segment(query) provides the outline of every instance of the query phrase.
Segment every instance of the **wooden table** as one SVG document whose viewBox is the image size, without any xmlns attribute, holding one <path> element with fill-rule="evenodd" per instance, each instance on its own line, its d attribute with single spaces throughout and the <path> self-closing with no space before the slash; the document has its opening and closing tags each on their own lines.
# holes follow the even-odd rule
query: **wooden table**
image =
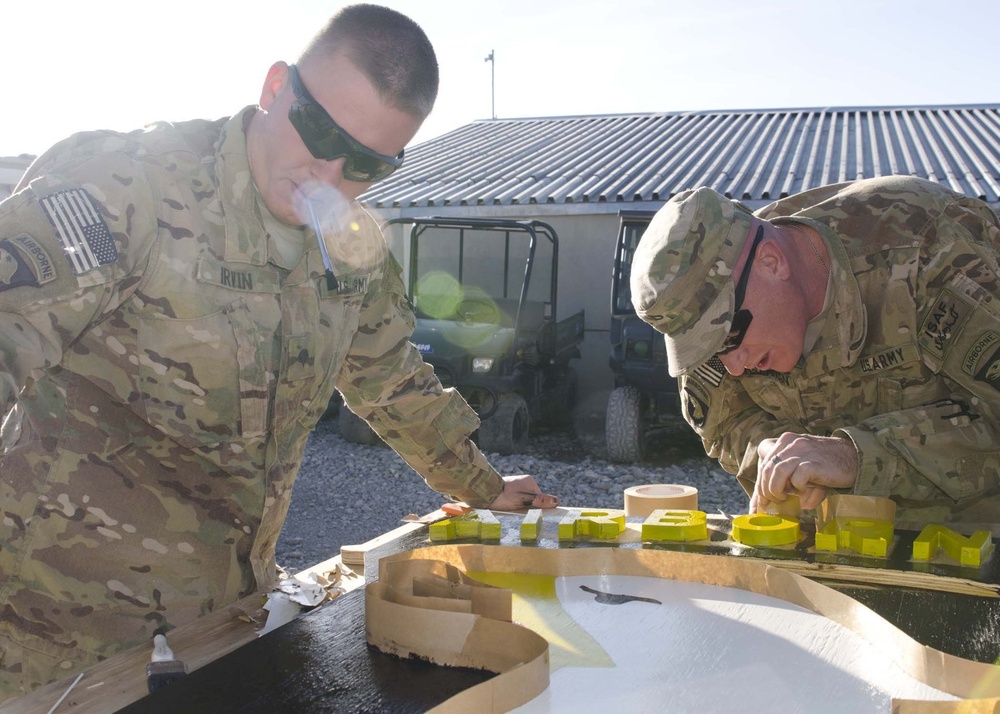
<svg viewBox="0 0 1000 714">
<path fill-rule="evenodd" d="M 259 592 L 169 632 L 169 643 L 176 657 L 186 664 L 189 672 L 193 672 L 257 639 L 267 613 L 262 608 L 268 593 Z M 106 714 L 120 709 L 147 696 L 146 666 L 150 661 L 151 647 L 139 647 L 110 658 L 84 671 L 83 676 L 53 713 L 70 712 L 77 714 Z M 424 527 L 418 523 L 404 525 L 365 544 L 342 547 L 342 552 L 352 564 L 340 585 L 348 592 L 364 586 L 364 553 L 375 547 Z M 36 690 L 5 705 L 2 709 L 4 714 L 34 714 L 48 712 L 76 679 L 74 675 Z M 328 572 L 343 564 L 341 554 L 302 571 L 303 575 Z"/>
<path fill-rule="evenodd" d="M 801 552 L 771 553 L 767 563 L 788 568 L 801 575 L 823 580 L 829 585 L 845 591 L 892 621 L 912 619 L 915 627 L 944 627 L 943 634 L 931 631 L 924 633 L 938 649 L 950 630 L 934 617 L 926 625 L 921 613 L 954 610 L 954 617 L 967 621 L 972 605 L 989 610 L 976 618 L 982 627 L 998 627 L 1000 600 L 993 571 L 986 582 L 971 582 L 972 592 L 962 594 L 969 580 L 917 572 L 904 573 L 892 566 L 887 570 L 853 565 L 850 559 L 803 557 Z M 192 673 L 212 663 L 210 670 L 219 670 L 220 660 L 243 647 L 243 651 L 226 659 L 235 660 L 257 657 L 266 649 L 257 645 L 245 647 L 257 640 L 266 593 L 259 593 L 169 632 L 170 646 Z M 147 695 L 146 674 L 151 648 L 141 647 L 105 661 L 89 669 L 53 714 L 68 712 L 103 714 L 125 708 L 136 711 L 158 711 L 139 702 Z M 365 585 L 365 557 L 369 557 L 369 579 L 377 577 L 377 558 L 427 543 L 426 525 L 411 522 L 361 545 L 343 547 L 340 554 L 303 572 L 325 572 L 344 564 L 353 572 L 341 584 L 350 593 Z M 76 677 L 68 677 L 9 703 L 3 710 L 12 714 L 48 712 Z M 721 542 L 704 546 L 678 544 L 678 549 L 722 555 L 737 554 Z M 520 545 L 513 516 L 501 516 L 507 533 L 502 544 Z M 915 582 L 898 582 L 892 599 L 886 599 L 880 584 L 904 575 Z M 351 628 L 363 630 L 363 611 L 359 621 L 357 604 L 352 599 Z M 938 580 L 938 587 L 946 585 L 951 592 L 921 589 L 920 579 Z M 620 547 L 646 547 L 634 537 Z M 366 658 L 363 635 L 358 639 L 362 659 Z M 762 557 L 751 549 L 738 557 Z M 286 678 L 279 686 L 293 687 L 299 685 Z M 318 610 L 336 611 L 336 601 Z M 440 512 L 426 516 L 424 521 L 443 516 Z M 955 652 L 968 658 L 978 653 Z M 719 517 L 710 517 L 717 527 L 721 523 Z M 983 639 L 995 640 L 993 630 Z M 420 681 L 428 677 L 426 672 L 415 677 Z M 287 626 L 293 632 L 300 622 Z M 187 711 L 209 711 L 195 707 Z M 898 626 L 908 629 L 902 621 Z"/>
</svg>

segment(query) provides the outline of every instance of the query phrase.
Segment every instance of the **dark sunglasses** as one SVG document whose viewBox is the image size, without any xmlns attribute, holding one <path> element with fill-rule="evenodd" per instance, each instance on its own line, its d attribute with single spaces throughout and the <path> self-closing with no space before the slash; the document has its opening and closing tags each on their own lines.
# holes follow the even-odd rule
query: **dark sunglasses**
<svg viewBox="0 0 1000 714">
<path fill-rule="evenodd" d="M 757 248 L 763 238 L 764 232 L 763 226 L 759 226 L 746 263 L 741 274 L 735 290 L 735 310 L 731 325 L 730 331 L 718 354 L 725 355 L 737 349 L 741 344 L 752 321 L 752 315 L 750 311 L 742 308 L 746 290 Z"/>
<path fill-rule="evenodd" d="M 402 165 L 404 157 L 403 150 L 395 157 L 380 154 L 358 142 L 336 123 L 307 90 L 295 66 L 290 64 L 289 69 L 292 88 L 295 98 L 289 109 L 289 120 L 298 133 L 306 147 L 315 158 L 330 161 L 341 157 L 345 158 L 343 175 L 348 181 L 373 182 L 386 178 Z"/>
</svg>

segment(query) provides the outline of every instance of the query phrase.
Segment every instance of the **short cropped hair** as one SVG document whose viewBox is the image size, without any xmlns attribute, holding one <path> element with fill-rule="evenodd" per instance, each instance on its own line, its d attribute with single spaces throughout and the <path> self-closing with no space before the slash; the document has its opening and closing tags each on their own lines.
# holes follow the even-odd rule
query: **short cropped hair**
<svg viewBox="0 0 1000 714">
<path fill-rule="evenodd" d="M 297 61 L 300 65 L 312 58 L 327 57 L 342 51 L 370 79 L 380 98 L 387 103 L 422 120 L 430 113 L 437 95 L 439 80 L 438 64 L 433 47 L 421 27 L 410 18 L 392 9 L 372 4 L 358 4 L 345 7 L 333 16 L 326 25 L 308 44 Z"/>
</svg>

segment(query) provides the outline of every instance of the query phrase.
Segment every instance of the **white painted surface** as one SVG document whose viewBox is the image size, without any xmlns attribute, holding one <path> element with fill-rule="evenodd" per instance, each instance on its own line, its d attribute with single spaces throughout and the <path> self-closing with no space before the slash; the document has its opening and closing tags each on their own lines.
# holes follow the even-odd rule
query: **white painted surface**
<svg viewBox="0 0 1000 714">
<path fill-rule="evenodd" d="M 761 711 L 854 714 L 891 711 L 891 698 L 956 700 L 906 675 L 872 643 L 837 623 L 784 601 L 736 589 L 655 578 L 620 576 L 556 578 L 556 591 L 563 610 L 599 644 L 614 663 L 613 667 L 564 666 L 553 672 L 549 689 L 517 712 L 608 712 L 660 712 L 704 714 L 715 712 L 754 714 Z M 595 603 L 595 596 L 580 589 L 581 584 L 602 592 L 654 598 L 663 605 L 640 602 L 609 605 Z"/>
</svg>

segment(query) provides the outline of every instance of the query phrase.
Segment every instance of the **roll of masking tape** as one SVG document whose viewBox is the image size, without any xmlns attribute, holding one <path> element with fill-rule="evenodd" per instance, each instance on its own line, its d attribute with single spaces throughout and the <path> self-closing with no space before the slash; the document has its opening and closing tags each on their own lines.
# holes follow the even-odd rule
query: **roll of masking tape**
<svg viewBox="0 0 1000 714">
<path fill-rule="evenodd" d="M 648 516 L 656 509 L 698 510 L 698 492 L 696 488 L 688 485 L 664 484 L 651 484 L 631 487 L 627 488 L 624 493 L 625 512 L 627 516 Z"/>
</svg>

